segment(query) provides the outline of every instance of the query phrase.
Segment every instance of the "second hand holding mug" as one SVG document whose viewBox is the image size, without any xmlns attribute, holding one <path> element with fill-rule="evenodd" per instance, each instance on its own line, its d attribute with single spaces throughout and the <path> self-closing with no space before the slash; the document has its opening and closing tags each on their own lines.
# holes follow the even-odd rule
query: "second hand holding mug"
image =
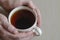
<svg viewBox="0 0 60 40">
<path fill-rule="evenodd" d="M 19 6 L 21 7 L 17 7 L 11 11 L 8 18 L 9 22 L 10 23 L 17 28 L 17 29 L 20 33 L 21 31 L 24 32 L 28 31 L 32 31 L 36 33 L 36 35 L 40 36 L 42 33 L 41 29 L 38 27 L 37 26 L 37 13 L 31 9 L 25 6 Z"/>
</svg>

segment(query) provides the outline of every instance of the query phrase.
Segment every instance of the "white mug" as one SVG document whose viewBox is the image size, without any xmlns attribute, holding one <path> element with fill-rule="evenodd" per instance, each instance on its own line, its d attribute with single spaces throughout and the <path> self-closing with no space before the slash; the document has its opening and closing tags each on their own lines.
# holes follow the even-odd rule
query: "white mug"
<svg viewBox="0 0 60 40">
<path fill-rule="evenodd" d="M 40 36 L 42 33 L 41 29 L 38 27 L 37 26 L 37 13 L 31 9 L 25 6 L 19 6 L 21 7 L 17 7 L 11 11 L 8 18 L 10 24 L 11 22 L 11 18 L 14 13 L 20 10 L 25 9 L 31 11 L 34 15 L 36 19 L 34 23 L 30 28 L 24 29 L 18 29 L 16 30 L 24 32 L 27 31 L 31 31 L 31 30 L 36 33 L 36 35 Z"/>
</svg>

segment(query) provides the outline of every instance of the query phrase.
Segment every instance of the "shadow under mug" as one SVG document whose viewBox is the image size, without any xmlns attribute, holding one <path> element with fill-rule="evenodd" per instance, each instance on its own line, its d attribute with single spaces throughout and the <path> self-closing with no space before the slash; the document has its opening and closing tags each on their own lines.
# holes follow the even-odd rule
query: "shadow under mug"
<svg viewBox="0 0 60 40">
<path fill-rule="evenodd" d="M 32 31 L 36 33 L 36 35 L 40 36 L 42 33 L 41 29 L 39 27 L 37 27 L 37 13 L 33 10 L 27 7 L 24 6 L 17 7 L 10 12 L 9 17 L 8 17 L 9 23 L 11 23 L 14 26 L 19 24 L 19 26 L 20 28 L 17 28 L 17 30 L 20 32 L 22 31 L 22 32 L 25 32 L 25 31 Z M 19 19 L 19 21 L 16 21 L 16 19 Z M 18 24 L 16 24 L 18 22 Z M 24 22 L 24 24 L 22 22 Z M 21 27 L 21 25 L 23 26 Z M 24 20 L 22 21 L 22 20 Z M 20 23 L 19 22 L 20 21 Z M 31 23 L 29 24 L 29 23 Z M 29 25 L 31 25 L 29 26 Z M 26 27 L 26 26 L 28 26 Z M 18 16 L 18 17 L 17 16 Z M 23 18 L 23 19 L 22 18 Z M 25 19 L 26 18 L 26 19 Z M 22 19 L 22 20 L 21 19 Z M 27 24 L 26 24 L 27 23 Z M 16 26 L 17 27 L 17 26 Z M 24 28 L 23 28 L 24 27 Z"/>
</svg>

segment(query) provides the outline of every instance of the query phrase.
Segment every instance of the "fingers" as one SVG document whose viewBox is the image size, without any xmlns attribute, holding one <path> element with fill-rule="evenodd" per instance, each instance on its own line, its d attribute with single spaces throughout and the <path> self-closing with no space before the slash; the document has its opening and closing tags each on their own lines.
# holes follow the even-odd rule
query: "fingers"
<svg viewBox="0 0 60 40">
<path fill-rule="evenodd" d="M 8 40 L 12 39 L 16 40 L 17 39 L 27 39 L 25 40 L 30 39 L 33 37 L 33 32 L 22 33 L 14 35 L 5 30 L 0 24 L 0 36 L 2 36 L 4 40 L 6 39 L 10 39 Z"/>
<path fill-rule="evenodd" d="M 0 21 L 1 23 L 0 24 L 8 31 L 15 34 L 16 33 L 18 33 L 16 28 L 14 26 L 7 22 L 9 21 L 7 19 L 4 15 L 0 14 Z"/>
<path fill-rule="evenodd" d="M 4 29 L 3 26 L 0 25 L 0 37 L 4 40 L 10 40 L 16 38 L 18 38 L 13 34 L 12 34 Z"/>
<path fill-rule="evenodd" d="M 21 38 L 25 38 L 30 36 L 33 37 L 34 35 L 32 31 L 30 32 L 22 32 L 17 35 L 18 36 Z"/>
<path fill-rule="evenodd" d="M 10 7 L 8 0 L 0 0 L 0 2 L 1 6 L 5 9 L 9 9 Z M 8 6 L 8 7 L 7 8 L 7 6 Z"/>
<path fill-rule="evenodd" d="M 40 11 L 37 7 L 35 10 L 37 14 L 37 26 L 40 27 L 41 25 L 41 16 Z"/>
<path fill-rule="evenodd" d="M 25 6 L 27 6 L 33 9 L 34 8 L 36 7 L 34 6 L 32 1 L 30 0 L 4 0 L 6 1 L 2 0 L 0 1 L 2 5 L 7 11 L 10 10 L 11 10 L 16 7 L 24 5 Z M 8 6 L 8 7 L 7 8 L 7 6 Z"/>
<path fill-rule="evenodd" d="M 32 31 L 28 32 L 24 35 L 26 35 L 23 39 L 27 40 L 31 40 L 35 35 Z"/>
<path fill-rule="evenodd" d="M 4 37 L 8 35 L 13 35 L 7 31 L 3 28 L 4 27 L 0 25 L 0 36 Z"/>
<path fill-rule="evenodd" d="M 35 6 L 32 1 L 29 1 L 28 6 L 33 9 L 35 9 Z"/>
<path fill-rule="evenodd" d="M 26 6 L 31 8 L 34 9 L 35 7 L 32 1 L 30 0 L 20 0 L 18 1 L 16 0 L 14 6 L 14 8 L 18 6 Z"/>
<path fill-rule="evenodd" d="M 20 5 L 26 6 L 31 8 L 34 9 L 35 7 L 32 1 L 30 0 L 26 1 L 21 1 Z"/>
</svg>

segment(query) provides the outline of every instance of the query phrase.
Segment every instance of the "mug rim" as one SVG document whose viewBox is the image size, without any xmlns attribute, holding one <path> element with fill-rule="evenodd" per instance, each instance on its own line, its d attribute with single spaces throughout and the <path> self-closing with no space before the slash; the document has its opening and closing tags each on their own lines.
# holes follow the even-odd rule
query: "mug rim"
<svg viewBox="0 0 60 40">
<path fill-rule="evenodd" d="M 13 14 L 19 10 L 24 9 L 26 9 L 30 11 L 34 14 L 35 18 L 35 20 L 34 24 L 30 27 L 26 29 L 18 29 L 16 30 L 23 31 L 30 31 L 34 28 L 36 27 L 37 19 L 37 15 L 35 11 L 30 9 L 31 8 L 29 8 L 25 6 L 21 6 L 17 7 L 11 11 L 8 17 L 8 20 L 11 25 L 11 18 Z M 14 26 L 14 25 L 13 24 L 13 26 Z"/>
</svg>

